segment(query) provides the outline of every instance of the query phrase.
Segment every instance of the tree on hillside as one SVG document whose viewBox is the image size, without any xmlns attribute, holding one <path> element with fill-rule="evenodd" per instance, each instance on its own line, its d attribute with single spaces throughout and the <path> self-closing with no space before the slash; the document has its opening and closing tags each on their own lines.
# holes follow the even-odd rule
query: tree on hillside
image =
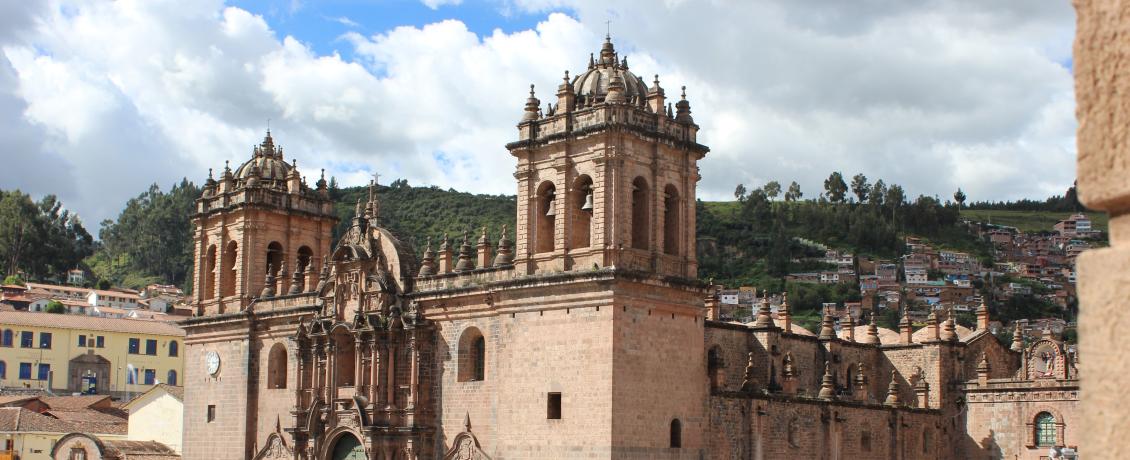
<svg viewBox="0 0 1130 460">
<path fill-rule="evenodd" d="M 88 233 L 77 216 L 64 209 L 61 202 L 53 195 L 47 195 L 36 204 L 29 196 L 17 190 L 13 191 L 0 191 L 0 260 L 5 274 L 14 274 L 22 270 L 31 277 L 37 279 L 59 276 L 68 269 L 73 268 L 94 250 L 93 237 Z"/>
<path fill-rule="evenodd" d="M 851 190 L 856 196 L 858 203 L 864 203 L 870 192 L 870 185 L 866 177 L 861 173 L 854 176 L 851 185 Z"/>
<path fill-rule="evenodd" d="M 824 182 L 825 194 L 829 202 L 836 203 L 844 203 L 848 188 L 841 173 L 837 171 L 832 173 Z"/>
<path fill-rule="evenodd" d="M 888 189 L 886 194 L 885 201 L 888 206 L 895 208 L 902 206 L 906 201 L 905 193 L 902 187 L 897 184 L 892 184 Z"/>
<path fill-rule="evenodd" d="M 798 183 L 792 180 L 784 196 L 785 202 L 790 202 L 799 201 L 803 196 L 803 194 Z"/>
<path fill-rule="evenodd" d="M 954 199 L 957 203 L 959 208 L 961 208 L 966 200 L 967 196 L 959 187 L 957 191 L 953 194 Z"/>
<path fill-rule="evenodd" d="M 192 252 L 193 244 L 190 219 L 201 190 L 185 179 L 165 193 L 155 184 L 151 185 L 148 191 L 128 201 L 125 208 L 115 221 L 104 221 L 100 233 L 110 266 L 122 261 L 133 273 L 158 277 L 165 283 L 180 285 L 185 282 L 193 264 Z M 117 273 L 107 273 L 108 267 L 99 267 L 96 271 L 100 278 L 112 277 L 115 283 L 122 283 L 124 275 Z"/>
<path fill-rule="evenodd" d="M 781 191 L 781 186 L 779 182 L 774 180 L 767 183 L 763 188 L 766 195 L 770 200 L 774 200 L 780 195 Z"/>
<path fill-rule="evenodd" d="M 871 188 L 868 198 L 868 203 L 874 206 L 882 206 L 887 192 L 886 186 L 883 180 L 879 178 Z"/>
<path fill-rule="evenodd" d="M 744 184 L 738 184 L 735 189 L 734 194 L 735 199 L 740 202 L 745 200 L 746 195 L 747 191 Z"/>
</svg>

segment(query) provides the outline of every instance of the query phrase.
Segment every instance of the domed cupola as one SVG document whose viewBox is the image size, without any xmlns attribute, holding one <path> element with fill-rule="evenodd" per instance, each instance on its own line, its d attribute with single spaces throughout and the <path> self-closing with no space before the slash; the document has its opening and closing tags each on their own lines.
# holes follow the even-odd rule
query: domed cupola
<svg viewBox="0 0 1130 460">
<path fill-rule="evenodd" d="M 579 106 L 603 102 L 608 98 L 608 102 L 624 102 L 641 105 L 647 100 L 648 88 L 644 81 L 629 71 L 626 57 L 621 59 L 616 52 L 609 36 L 606 36 L 606 40 L 602 46 L 599 59 L 590 56 L 588 69 L 575 77 L 572 83 Z M 619 94 L 614 94 L 609 98 L 610 92 Z"/>
<path fill-rule="evenodd" d="M 254 148 L 252 158 L 238 167 L 235 173 L 235 178 L 245 184 L 258 182 L 263 185 L 280 185 L 284 184 L 293 167 L 284 160 L 281 146 L 276 148 L 269 130 L 268 130 L 263 142 Z"/>
</svg>

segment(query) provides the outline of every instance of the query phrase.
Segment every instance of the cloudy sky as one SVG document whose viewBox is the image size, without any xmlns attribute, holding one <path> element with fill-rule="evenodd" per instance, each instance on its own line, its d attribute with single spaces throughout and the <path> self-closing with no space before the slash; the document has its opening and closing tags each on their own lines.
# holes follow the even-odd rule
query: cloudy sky
<svg viewBox="0 0 1130 460">
<path fill-rule="evenodd" d="M 263 0 L 224 2 L 218 0 L 0 1 L 0 189 L 18 188 L 34 195 L 57 194 L 91 226 L 118 213 L 125 201 L 155 182 L 166 188 L 184 176 L 200 184 L 210 169 L 245 160 L 269 123 L 276 139 L 313 183 L 321 167 L 345 185 L 364 184 L 372 172 L 421 184 L 488 193 L 513 193 L 513 161 L 502 145 L 513 140 L 530 82 L 547 101 L 566 70 L 582 70 L 610 27 L 617 48 L 647 82 L 656 73 L 670 94 L 685 84 L 702 142 L 713 149 L 702 163 L 701 197 L 729 199 L 737 182 L 757 187 L 770 180 L 798 181 L 807 197 L 816 196 L 832 169 L 902 184 L 912 193 L 948 197 L 961 186 L 972 200 L 1038 198 L 1061 193 L 1074 181 L 1075 123 L 1071 73 L 1074 14 L 1066 0 L 858 0 L 637 0 L 378 0 Z"/>
</svg>

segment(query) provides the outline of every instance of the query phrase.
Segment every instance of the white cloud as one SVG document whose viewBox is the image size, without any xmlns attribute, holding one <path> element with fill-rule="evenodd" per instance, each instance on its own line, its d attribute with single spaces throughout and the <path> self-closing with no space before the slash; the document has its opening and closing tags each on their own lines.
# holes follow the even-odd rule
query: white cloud
<svg viewBox="0 0 1130 460">
<path fill-rule="evenodd" d="M 155 181 L 165 186 L 183 176 L 200 183 L 209 169 L 246 159 L 269 119 L 277 139 L 310 177 L 323 167 L 345 184 L 363 184 L 371 170 L 421 183 L 489 193 L 513 193 L 512 160 L 502 145 L 513 140 L 529 82 L 537 83 L 540 98 L 550 100 L 564 70 L 582 71 L 589 52 L 597 50 L 609 17 L 618 47 L 647 82 L 656 72 L 670 94 L 686 83 L 702 141 L 713 149 L 702 163 L 701 197 L 726 199 L 738 182 L 756 186 L 770 180 L 799 180 L 807 197 L 816 195 L 824 177 L 833 169 L 902 184 L 912 193 L 947 196 L 960 185 L 973 200 L 1039 197 L 1061 192 L 1074 178 L 1074 122 L 1070 72 L 1059 64 L 1070 60 L 1071 11 L 1059 2 L 877 1 L 860 7 L 818 2 L 658 2 L 542 0 L 518 1 L 502 7 L 530 11 L 566 7 L 578 16 L 548 15 L 532 30 L 477 35 L 457 20 L 394 28 L 369 37 L 351 31 L 342 37 L 353 58 L 319 54 L 295 37 L 278 38 L 264 18 L 217 1 L 167 2 L 64 3 L 0 8 L 0 139 L 6 146 L 0 160 L 18 167 L 14 185 L 37 194 L 57 193 L 90 221 L 113 216 L 124 201 Z"/>
<path fill-rule="evenodd" d="M 442 6 L 448 5 L 452 5 L 452 6 L 461 4 L 463 0 L 420 0 L 424 5 L 433 10 L 435 10 Z"/>
</svg>

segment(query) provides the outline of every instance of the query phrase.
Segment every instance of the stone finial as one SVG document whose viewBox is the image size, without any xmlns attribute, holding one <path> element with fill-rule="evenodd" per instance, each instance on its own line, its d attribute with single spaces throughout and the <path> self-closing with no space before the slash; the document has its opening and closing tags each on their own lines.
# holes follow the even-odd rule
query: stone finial
<svg viewBox="0 0 1130 460">
<path fill-rule="evenodd" d="M 792 395 L 796 394 L 797 380 L 791 352 L 787 352 L 783 360 L 782 371 L 782 390 L 785 394 Z"/>
<path fill-rule="evenodd" d="M 527 100 L 521 122 L 526 122 L 535 121 L 538 119 L 539 115 L 540 100 L 535 96 L 534 85 L 531 83 L 529 96 Z"/>
<path fill-rule="evenodd" d="M 487 232 L 487 228 L 484 225 L 481 229 L 481 233 L 476 246 L 477 253 L 476 258 L 476 265 L 481 268 L 486 268 L 490 267 L 493 261 L 491 251 L 492 249 Z"/>
<path fill-rule="evenodd" d="M 475 268 L 472 254 L 472 248 L 469 242 L 469 236 L 468 232 L 464 232 L 464 238 L 459 250 L 458 261 L 454 269 L 455 272 L 463 272 L 472 270 Z"/>
<path fill-rule="evenodd" d="M 792 322 L 791 313 L 788 302 L 787 291 L 782 294 L 782 300 L 778 312 L 778 317 L 782 320 L 784 332 L 788 333 L 792 333 Z"/>
<path fill-rule="evenodd" d="M 913 337 L 912 324 L 909 317 L 909 311 L 906 311 L 899 323 L 900 333 L 900 342 L 906 344 L 913 343 Z"/>
<path fill-rule="evenodd" d="M 866 334 L 861 343 L 877 345 L 881 343 L 878 335 L 878 327 L 876 321 L 876 314 L 872 311 Z"/>
<path fill-rule="evenodd" d="M 275 279 L 277 284 L 276 291 L 275 289 L 276 295 L 280 295 L 285 292 L 284 287 L 287 275 L 287 269 L 285 260 L 280 263 L 278 271 L 275 275 Z"/>
<path fill-rule="evenodd" d="M 989 325 L 990 319 L 989 310 L 985 302 L 983 300 L 976 312 L 977 320 L 977 329 L 982 330 L 989 330 Z"/>
<path fill-rule="evenodd" d="M 958 340 L 958 336 L 956 332 L 956 323 L 955 316 L 951 308 L 948 313 L 947 318 L 943 324 L 943 330 L 941 336 L 941 340 L 949 342 L 953 342 Z"/>
<path fill-rule="evenodd" d="M 983 352 L 980 360 L 977 366 L 976 371 L 978 378 L 978 384 L 982 386 L 986 385 L 989 379 L 990 375 L 990 365 L 987 358 L 987 354 Z"/>
<path fill-rule="evenodd" d="M 891 380 L 889 384 L 887 396 L 883 404 L 890 407 L 896 407 L 901 405 L 899 398 L 899 386 L 897 378 L 897 371 L 892 370 L 891 375 Z"/>
<path fill-rule="evenodd" d="M 304 283 L 302 269 L 302 267 L 296 266 L 295 271 L 291 275 L 291 279 L 290 286 L 287 292 L 288 295 L 294 295 L 302 293 Z"/>
<path fill-rule="evenodd" d="M 471 423 L 469 417 L 469 413 L 466 413 L 465 416 L 464 426 L 465 428 L 465 432 L 470 433 L 472 428 Z"/>
<path fill-rule="evenodd" d="M 690 105 L 686 98 L 686 86 L 682 87 L 681 99 L 676 104 L 676 111 L 675 120 L 682 123 L 694 124 L 693 118 L 691 115 Z"/>
<path fill-rule="evenodd" d="M 319 275 L 319 280 L 316 291 L 320 293 L 327 283 L 329 279 L 330 271 L 327 258 L 323 256 L 322 261 L 322 266 L 321 271 Z"/>
<path fill-rule="evenodd" d="M 834 327 L 834 323 L 831 314 L 826 311 L 821 322 L 821 327 L 818 339 L 823 340 L 837 339 Z"/>
<path fill-rule="evenodd" d="M 767 295 L 761 299 L 754 327 L 764 328 L 774 327 L 771 310 L 769 302 L 768 295 Z"/>
<path fill-rule="evenodd" d="M 431 240 L 430 236 L 427 240 L 426 245 L 418 275 L 421 276 L 431 276 L 435 274 L 435 254 L 432 248 Z"/>
<path fill-rule="evenodd" d="M 938 319 L 936 314 L 932 309 L 927 318 L 927 326 L 929 334 L 927 341 L 933 342 L 940 340 L 939 328 Z"/>
<path fill-rule="evenodd" d="M 497 253 L 494 261 L 494 265 L 499 267 L 512 265 L 514 260 L 512 247 L 512 243 L 508 237 L 507 226 L 503 225 L 500 237 L 497 246 Z"/>
<path fill-rule="evenodd" d="M 844 339 L 849 342 L 855 342 L 855 324 L 854 319 L 849 312 L 846 317 L 841 323 L 841 329 L 844 333 Z"/>
<path fill-rule="evenodd" d="M 273 273 L 271 271 L 269 266 L 267 272 L 264 282 L 264 286 L 261 292 L 260 298 L 267 299 L 271 298 L 275 296 L 275 289 L 276 281 Z"/>
<path fill-rule="evenodd" d="M 821 388 L 818 395 L 819 399 L 832 400 L 836 399 L 833 379 L 830 368 L 830 363 L 825 360 L 825 370 L 822 379 Z"/>
<path fill-rule="evenodd" d="M 625 101 L 624 92 L 625 88 L 623 79 L 620 74 L 621 73 L 613 70 L 608 86 L 608 92 L 605 101 L 609 103 L 621 103 Z"/>
<path fill-rule="evenodd" d="M 868 379 L 866 375 L 865 363 L 861 362 L 857 364 L 857 373 L 855 376 L 854 381 L 848 383 L 854 386 L 854 392 L 853 390 L 854 399 L 858 401 L 865 401 L 869 398 L 868 391 Z"/>
<path fill-rule="evenodd" d="M 312 257 L 306 263 L 304 275 L 304 292 L 313 292 L 316 290 L 317 282 L 317 278 L 315 270 L 315 262 Z"/>
<path fill-rule="evenodd" d="M 1016 322 L 1014 325 L 1013 340 L 1010 349 L 1016 352 L 1022 352 L 1024 348 L 1023 334 L 1020 323 Z"/>
<path fill-rule="evenodd" d="M 748 352 L 748 359 L 744 374 L 741 388 L 743 392 L 753 392 L 756 385 L 756 379 L 754 375 L 754 356 L 753 352 Z"/>
<path fill-rule="evenodd" d="M 438 257 L 439 259 L 438 264 L 439 266 L 438 273 L 450 273 L 453 268 L 452 262 L 453 256 L 453 251 L 451 247 L 449 237 L 447 233 L 444 233 L 439 249 Z"/>
</svg>

